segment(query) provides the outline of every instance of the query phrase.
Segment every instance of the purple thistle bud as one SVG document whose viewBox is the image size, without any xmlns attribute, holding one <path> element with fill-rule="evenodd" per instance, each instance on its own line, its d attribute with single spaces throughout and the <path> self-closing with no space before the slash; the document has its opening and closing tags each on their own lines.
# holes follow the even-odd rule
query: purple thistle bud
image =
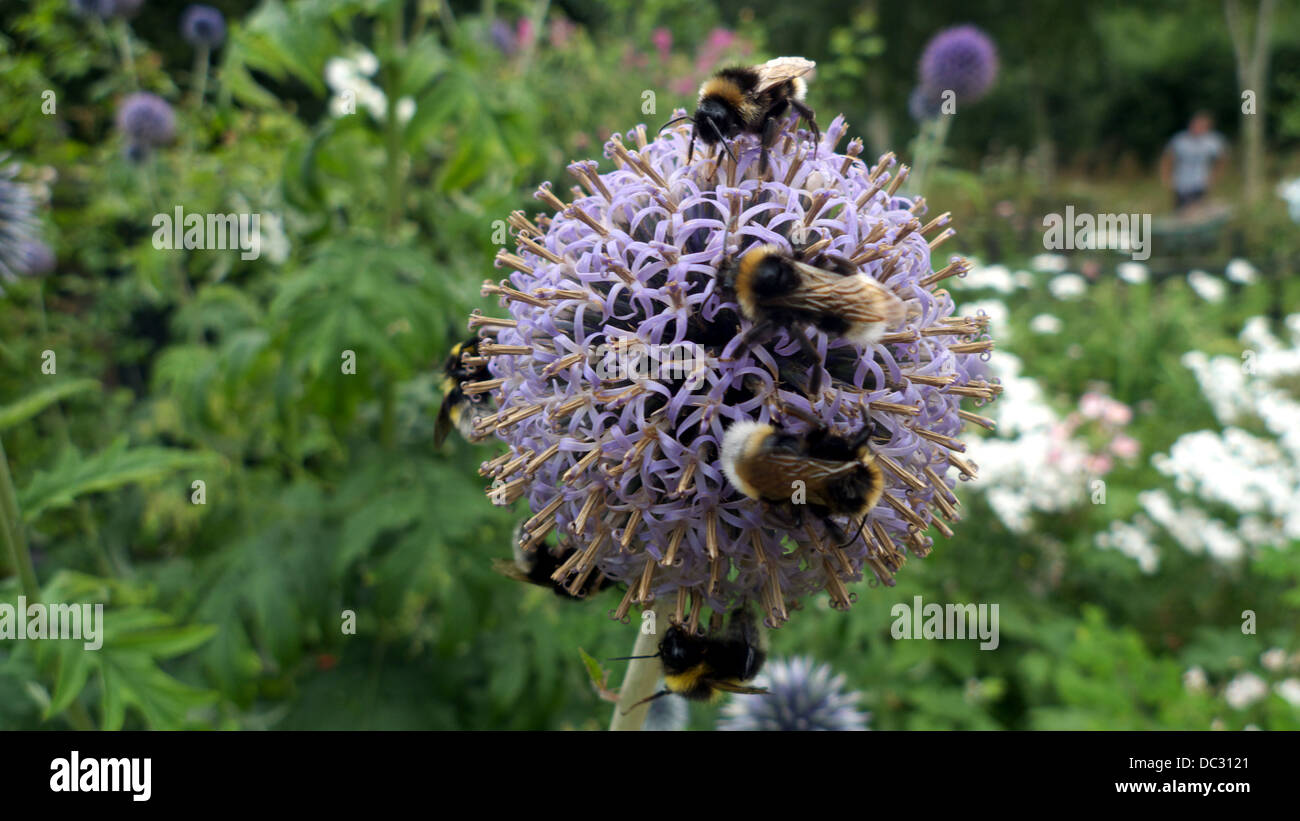
<svg viewBox="0 0 1300 821">
<path fill-rule="evenodd" d="M 0 155 L 0 278 L 12 280 L 27 271 L 28 260 L 27 255 L 29 246 L 36 241 L 38 226 L 36 215 L 36 200 L 29 186 L 18 179 L 19 167 L 16 162 L 6 162 L 5 155 Z"/>
<path fill-rule="evenodd" d="M 81 16 L 95 16 L 105 19 L 114 17 L 129 18 L 136 14 L 143 3 L 143 0 L 72 0 L 71 5 L 75 13 Z"/>
<path fill-rule="evenodd" d="M 627 588 L 612 617 L 625 620 L 632 605 L 666 600 L 675 621 L 698 627 L 702 606 L 724 615 L 752 600 L 762 606 L 768 626 L 779 626 L 803 599 L 824 589 L 836 609 L 847 609 L 856 597 L 846 586 L 867 577 L 889 585 L 908 553 L 921 558 L 932 550 L 931 527 L 950 538 L 956 476 L 975 477 L 958 436 L 966 422 L 988 421 L 959 407 L 962 399 L 990 402 L 1002 388 L 974 375 L 993 346 L 985 318 L 953 316 L 954 300 L 938 284 L 968 268 L 960 257 L 932 267 L 931 251 L 953 235 L 947 214 L 925 222 L 923 203 L 896 194 L 906 175 L 889 153 L 872 168 L 859 159 L 861 140 L 834 152 L 847 127 L 841 116 L 832 123 L 815 151 L 807 131 L 777 134 L 767 175 L 760 179 L 758 138 L 744 134 L 729 143 L 738 163 L 706 157 L 698 148 L 688 163 L 689 122 L 648 141 L 645 126 L 605 144 L 616 170 L 601 174 L 590 160 L 568 167 L 580 184 L 567 203 L 544 185 L 536 195 L 553 213 L 530 220 L 520 211 L 510 216 L 518 249 L 497 254 L 497 264 L 512 270 L 507 280 L 484 283 L 482 294 L 498 296 L 509 317 L 472 316 L 469 327 L 481 329 L 480 355 L 492 378 L 463 386 L 468 392 L 489 394 L 497 409 L 475 421 L 475 439 L 495 436 L 510 448 L 480 468 L 493 481 L 487 495 L 498 505 L 525 499 L 532 515 L 524 524 L 526 549 L 545 549 L 551 531 L 572 550 L 553 578 L 579 590 L 597 572 Z M 813 244 L 844 259 L 899 297 L 904 317 L 875 342 L 860 344 L 809 327 L 815 359 L 783 329 L 769 343 L 741 346 L 738 336 L 750 326 L 719 288 L 722 263 L 755 243 Z M 877 426 L 871 449 L 883 472 L 884 496 L 865 516 L 865 528 L 807 513 L 799 525 L 732 488 L 719 461 L 724 434 L 736 422 L 771 422 L 796 435 L 806 433 L 812 416 L 841 436 Z M 829 374 L 818 394 L 810 397 L 808 375 L 815 366 Z"/>
<path fill-rule="evenodd" d="M 159 96 L 146 92 L 137 92 L 126 97 L 119 105 L 116 120 L 118 128 L 128 139 L 131 146 L 145 151 L 170 142 L 175 133 L 175 118 L 171 106 Z"/>
<path fill-rule="evenodd" d="M 489 34 L 494 46 L 504 55 L 511 56 L 518 50 L 515 35 L 515 30 L 502 19 L 494 19 L 490 27 Z"/>
<path fill-rule="evenodd" d="M 918 85 L 910 94 L 908 103 L 910 115 L 917 123 L 936 118 L 941 112 L 941 100 L 938 94 L 932 94 L 922 87 Z"/>
<path fill-rule="evenodd" d="M 983 97 L 994 83 L 998 72 L 998 56 L 993 41 L 980 29 L 973 25 L 962 25 L 940 31 L 928 43 L 921 58 L 919 69 L 921 87 L 929 97 L 937 98 L 945 90 L 954 91 L 958 104 L 972 103 Z"/>
<path fill-rule="evenodd" d="M 19 250 L 20 269 L 19 274 L 30 277 L 41 277 L 54 270 L 56 263 L 55 255 L 50 247 L 40 240 L 30 240 L 22 244 Z"/>
<path fill-rule="evenodd" d="M 215 48 L 224 41 L 226 30 L 224 17 L 219 10 L 209 5 L 195 4 L 187 7 L 181 16 L 180 29 L 184 39 L 193 46 L 204 46 L 210 49 Z"/>
<path fill-rule="evenodd" d="M 727 731 L 865 731 L 868 715 L 855 708 L 861 694 L 854 692 L 844 692 L 845 679 L 844 675 L 834 675 L 830 665 L 815 665 L 808 657 L 796 657 L 789 660 L 772 660 L 753 682 L 753 686 L 767 688 L 769 692 L 763 696 L 733 697 L 723 708 L 717 729 Z"/>
</svg>

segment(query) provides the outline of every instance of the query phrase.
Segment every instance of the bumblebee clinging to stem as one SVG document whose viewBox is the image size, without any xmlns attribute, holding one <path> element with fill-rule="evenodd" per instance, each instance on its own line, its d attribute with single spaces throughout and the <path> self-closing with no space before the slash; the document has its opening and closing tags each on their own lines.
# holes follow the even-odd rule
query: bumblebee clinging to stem
<svg viewBox="0 0 1300 821">
<path fill-rule="evenodd" d="M 804 502 L 812 513 L 820 517 L 836 538 L 843 538 L 843 531 L 830 517 L 843 515 L 859 525 L 859 535 L 869 512 L 882 498 L 885 485 L 883 473 L 868 445 L 874 436 L 880 436 L 874 424 L 864 425 L 854 436 L 846 437 L 830 432 L 819 420 L 809 419 L 814 427 L 804 434 L 792 434 L 769 424 L 749 421 L 733 423 L 725 432 L 721 450 L 722 469 L 731 485 L 750 499 L 779 506 L 790 513 L 796 527 L 802 526 L 802 505 L 794 501 L 795 490 L 801 487 L 806 495 Z"/>
<path fill-rule="evenodd" d="M 472 397 L 461 388 L 461 382 L 487 380 L 491 376 L 485 364 L 466 365 L 462 357 L 476 357 L 478 353 L 479 336 L 474 336 L 454 345 L 444 364 L 440 387 L 443 399 L 435 424 L 434 439 L 436 446 L 441 446 L 454 426 L 467 440 L 471 440 L 474 420 L 494 409 L 491 399 Z"/>
<path fill-rule="evenodd" d="M 759 673 L 767 656 L 765 636 L 758 626 L 747 604 L 743 606 L 730 617 L 725 630 L 718 635 L 698 636 L 677 623 L 669 627 L 659 645 L 659 652 L 651 656 L 622 657 L 626 659 L 659 657 L 663 668 L 664 689 L 630 706 L 625 713 L 642 704 L 673 693 L 689 700 L 706 701 L 716 700 L 724 692 L 743 694 L 766 694 L 768 689 L 744 685 Z"/>
<path fill-rule="evenodd" d="M 687 162 L 691 162 L 696 137 L 710 147 L 720 143 L 734 161 L 735 157 L 725 142 L 743 132 L 759 136 L 761 148 L 759 173 L 767 174 L 768 152 L 779 130 L 780 119 L 792 108 L 809 124 L 814 136 L 814 153 L 820 141 L 820 133 L 813 110 L 804 103 L 807 86 L 806 76 L 815 69 L 815 62 L 799 57 L 779 57 L 757 66 L 724 68 L 702 84 L 695 113 L 675 118 L 663 127 L 688 118 L 693 124 Z"/>
<path fill-rule="evenodd" d="M 905 306 L 899 297 L 862 271 L 849 260 L 834 254 L 821 253 L 810 263 L 801 252 L 788 253 L 772 243 L 752 246 L 738 258 L 724 260 L 720 281 L 724 295 L 736 301 L 744 318 L 754 324 L 742 336 L 738 344 L 743 347 L 763 340 L 780 328 L 786 328 L 815 359 L 819 358 L 803 326 L 812 325 L 831 336 L 843 337 L 856 344 L 866 344 L 879 340 L 887 329 L 905 319 Z M 809 388 L 813 397 L 820 392 L 822 368 L 815 365 Z"/>
</svg>

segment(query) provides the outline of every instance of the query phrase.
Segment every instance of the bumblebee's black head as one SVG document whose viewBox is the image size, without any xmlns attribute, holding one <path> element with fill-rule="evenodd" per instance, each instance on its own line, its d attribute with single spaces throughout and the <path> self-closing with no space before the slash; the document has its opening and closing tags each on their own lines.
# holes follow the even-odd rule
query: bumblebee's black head
<svg viewBox="0 0 1300 821">
<path fill-rule="evenodd" d="M 701 99 L 693 118 L 699 139 L 707 145 L 716 145 L 720 139 L 731 139 L 740 132 L 742 125 L 740 114 L 736 107 L 720 95 L 708 95 Z"/>
<path fill-rule="evenodd" d="M 679 625 L 671 625 L 667 631 L 659 646 L 662 663 L 666 672 L 670 674 L 679 674 L 698 666 L 704 659 L 704 643 L 700 638 L 693 636 L 684 628 Z"/>
</svg>

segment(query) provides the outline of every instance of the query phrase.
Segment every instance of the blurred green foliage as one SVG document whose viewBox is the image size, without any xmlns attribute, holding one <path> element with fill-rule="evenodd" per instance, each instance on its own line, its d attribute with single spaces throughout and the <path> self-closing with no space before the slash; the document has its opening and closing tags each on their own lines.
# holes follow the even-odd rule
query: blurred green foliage
<svg viewBox="0 0 1300 821">
<path fill-rule="evenodd" d="M 1019 159 L 1046 138 L 1080 168 L 1123 148 L 1149 158 L 1202 94 L 1231 121 L 1233 86 L 1227 40 L 1177 3 L 1127 7 L 1062 3 L 1030 21 L 995 4 L 908 4 L 613 2 L 451 4 L 434 0 L 272 0 L 226 4 L 230 37 L 216 54 L 206 100 L 194 100 L 191 55 L 174 33 L 182 4 L 149 3 L 128 31 L 137 79 L 123 68 L 114 32 L 75 17 L 61 0 L 0 11 L 0 125 L 5 149 L 31 168 L 54 168 L 45 235 L 59 255 L 55 277 L 9 285 L 0 300 L 0 426 L 43 599 L 105 602 L 110 630 L 97 653 L 71 641 L 0 643 L 0 727 L 600 729 L 612 709 L 592 692 L 578 647 L 601 659 L 626 653 L 636 629 L 607 619 L 616 597 L 575 605 L 492 574 L 489 558 L 509 555 L 510 529 L 521 513 L 488 505 L 476 467 L 491 448 L 432 447 L 439 366 L 489 277 L 497 222 L 514 209 L 536 210 L 529 193 L 546 178 L 563 187 L 567 162 L 597 156 L 610 132 L 665 121 L 717 63 L 794 52 L 821 62 L 820 116 L 886 114 L 885 135 L 903 145 L 913 132 L 904 111 L 921 45 L 938 27 L 971 19 L 989 29 L 1002 48 L 1003 82 L 954 132 L 952 165 L 933 177 L 931 203 L 957 213 L 965 251 L 1011 259 L 1033 253 L 1039 215 L 1063 202 L 1146 193 L 1052 186 Z M 1280 552 L 1230 568 L 1173 550 L 1155 576 L 1092 544 L 1092 535 L 1137 510 L 1136 492 L 1164 481 L 1145 460 L 1112 476 L 1109 503 L 1045 517 L 1028 538 L 1006 531 L 978 493 L 967 493 L 957 537 L 904 569 L 894 589 L 863 587 L 849 616 L 813 601 L 772 639 L 775 653 L 809 652 L 846 674 L 880 728 L 1107 728 L 1300 727 L 1300 713 L 1275 694 L 1242 712 L 1183 686 L 1182 672 L 1199 664 L 1217 688 L 1273 646 L 1296 652 L 1300 551 Z M 1300 305 L 1288 274 L 1298 251 L 1275 207 L 1239 218 L 1246 255 L 1277 275 L 1215 307 L 1199 302 L 1183 283 L 1094 286 L 1087 302 L 1063 306 L 1039 287 L 1013 306 L 1009 346 L 1062 408 L 1101 381 L 1127 404 L 1149 403 L 1132 428 L 1148 455 L 1215 421 L 1178 358 L 1189 349 L 1233 353 L 1243 319 Z M 919 595 L 927 601 L 1000 602 L 1002 644 L 982 653 L 973 642 L 893 641 L 891 607 Z M 156 251 L 150 219 L 180 204 L 188 213 L 263 213 L 263 256 L 244 261 L 237 251 Z M 177 143 L 135 163 L 113 127 L 114 106 L 137 83 L 177 107 Z M 333 117 L 327 65 L 371 51 L 386 108 Z M 1279 27 L 1274 123 L 1284 149 L 1297 137 L 1299 37 L 1293 8 Z M 1033 338 L 1026 323 L 1044 310 L 1062 316 L 1067 333 Z M 0 601 L 27 593 L 8 559 L 0 559 Z M 1241 610 L 1260 613 L 1259 635 L 1242 635 Z M 58 355 L 55 375 L 40 370 L 45 350 Z M 42 113 L 44 90 L 55 91 L 57 113 Z M 1011 203 L 1016 219 L 991 216 L 999 202 Z M 711 709 L 700 709 L 691 726 L 711 726 Z M 409 121 L 397 116 L 402 98 L 415 104 Z"/>
</svg>

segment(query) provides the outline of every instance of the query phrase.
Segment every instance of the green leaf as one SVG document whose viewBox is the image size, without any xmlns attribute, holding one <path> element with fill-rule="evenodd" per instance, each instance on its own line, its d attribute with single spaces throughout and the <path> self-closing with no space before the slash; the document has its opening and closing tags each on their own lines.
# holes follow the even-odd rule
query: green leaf
<svg viewBox="0 0 1300 821">
<path fill-rule="evenodd" d="M 58 670 L 54 694 L 44 712 L 44 718 L 47 720 L 63 712 L 83 690 L 92 668 L 90 655 L 80 640 L 58 641 Z"/>
<path fill-rule="evenodd" d="M 32 393 L 13 403 L 0 407 L 0 431 L 17 425 L 33 417 L 50 405 L 68 396 L 100 387 L 99 380 L 86 378 L 57 383 Z"/>
<path fill-rule="evenodd" d="M 179 470 L 212 467 L 216 462 L 214 455 L 161 447 L 128 448 L 126 436 L 121 436 L 103 451 L 85 458 L 72 450 L 65 450 L 52 470 L 38 472 L 19 495 L 24 521 L 33 522 L 44 512 L 68 506 L 81 495 L 115 489 L 125 485 L 158 479 Z"/>
</svg>

